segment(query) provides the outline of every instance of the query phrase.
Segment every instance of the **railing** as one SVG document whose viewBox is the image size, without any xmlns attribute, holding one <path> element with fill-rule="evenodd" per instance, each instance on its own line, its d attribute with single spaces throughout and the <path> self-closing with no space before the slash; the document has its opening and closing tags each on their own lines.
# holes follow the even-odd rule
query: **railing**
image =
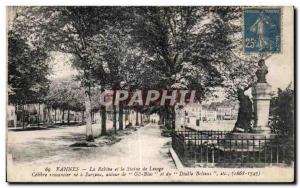
<svg viewBox="0 0 300 188">
<path fill-rule="evenodd" d="M 175 151 L 183 163 L 188 166 L 221 166 L 225 167 L 230 166 L 247 166 L 251 167 L 262 166 L 277 164 L 277 165 L 286 163 L 286 156 L 287 152 L 293 152 L 288 150 L 285 142 L 284 144 L 278 135 L 276 138 L 258 137 L 246 135 L 246 137 L 232 137 L 229 133 L 231 132 L 219 131 L 177 131 L 172 133 L 172 146 Z"/>
<path fill-rule="evenodd" d="M 192 139 L 211 138 L 218 138 L 216 137 L 222 138 L 226 135 L 232 132 L 228 131 L 211 131 L 213 130 L 208 131 L 204 131 L 192 130 L 193 129 L 186 131 L 176 131 L 175 133 L 179 135 L 183 136 L 183 138 L 187 140 Z"/>
</svg>

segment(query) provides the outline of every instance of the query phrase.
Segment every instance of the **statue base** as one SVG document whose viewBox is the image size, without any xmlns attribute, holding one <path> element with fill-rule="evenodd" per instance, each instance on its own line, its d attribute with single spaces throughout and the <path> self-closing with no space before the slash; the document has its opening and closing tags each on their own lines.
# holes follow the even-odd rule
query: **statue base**
<svg viewBox="0 0 300 188">
<path fill-rule="evenodd" d="M 252 89 L 253 101 L 255 120 L 253 130 L 254 133 L 259 134 L 266 135 L 271 134 L 271 129 L 268 124 L 269 118 L 270 103 L 271 97 L 271 86 L 267 83 L 256 83 Z"/>
<path fill-rule="evenodd" d="M 243 139 L 247 140 L 255 138 L 253 139 L 271 139 L 275 137 L 277 135 L 275 134 L 270 133 L 272 132 L 268 132 L 266 135 L 265 132 L 261 132 L 245 133 L 236 133 L 234 132 L 229 134 L 228 133 L 227 138 L 234 139 L 232 140 L 237 139 Z"/>
<path fill-rule="evenodd" d="M 266 135 L 271 134 L 271 128 L 268 126 L 257 126 L 259 127 L 254 127 L 253 130 L 254 133 L 259 134 Z"/>
<path fill-rule="evenodd" d="M 276 135 L 274 134 L 270 134 L 250 133 L 233 133 L 235 132 L 228 134 L 225 136 L 224 143 L 220 148 L 220 150 L 225 151 L 223 152 L 227 151 L 246 152 L 244 151 L 250 152 L 254 152 L 261 151 L 261 150 L 265 144 L 269 143 Z"/>
</svg>

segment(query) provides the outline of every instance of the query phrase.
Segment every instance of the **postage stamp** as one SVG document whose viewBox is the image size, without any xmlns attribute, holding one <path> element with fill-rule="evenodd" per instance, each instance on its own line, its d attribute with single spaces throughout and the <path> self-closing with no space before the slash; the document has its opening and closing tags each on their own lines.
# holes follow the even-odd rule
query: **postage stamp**
<svg viewBox="0 0 300 188">
<path fill-rule="evenodd" d="M 252 8 L 250 9 L 244 9 L 244 49 L 245 52 L 251 52 L 258 53 L 256 52 L 273 53 L 281 53 L 281 8 Z"/>
</svg>

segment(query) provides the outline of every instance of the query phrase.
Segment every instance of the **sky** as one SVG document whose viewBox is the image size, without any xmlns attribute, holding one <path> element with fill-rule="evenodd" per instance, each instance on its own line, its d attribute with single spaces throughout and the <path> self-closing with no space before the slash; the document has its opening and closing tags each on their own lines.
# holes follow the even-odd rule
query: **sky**
<svg viewBox="0 0 300 188">
<path fill-rule="evenodd" d="M 51 52 L 51 59 L 50 64 L 52 71 L 52 73 L 50 77 L 51 80 L 55 80 L 68 79 L 74 76 L 78 73 L 76 69 L 72 67 L 71 61 L 72 55 L 59 52 Z"/>
<path fill-rule="evenodd" d="M 269 72 L 267 75 L 267 82 L 272 86 L 272 90 L 275 91 L 279 88 L 283 89 L 287 87 L 289 83 L 294 82 L 294 30 L 293 25 L 294 27 L 293 18 L 293 13 L 290 8 L 292 7 L 284 7 L 283 9 L 282 20 L 282 31 L 281 35 L 282 39 L 282 52 L 279 54 L 275 54 L 271 56 L 267 61 L 266 59 L 266 65 L 268 66 Z"/>
</svg>

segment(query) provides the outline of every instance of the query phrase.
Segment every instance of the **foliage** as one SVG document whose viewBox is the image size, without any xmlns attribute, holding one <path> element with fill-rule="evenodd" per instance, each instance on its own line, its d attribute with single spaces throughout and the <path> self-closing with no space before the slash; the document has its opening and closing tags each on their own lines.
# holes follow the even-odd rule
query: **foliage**
<svg viewBox="0 0 300 188">
<path fill-rule="evenodd" d="M 271 119 L 270 123 L 272 130 L 278 134 L 277 139 L 279 142 L 285 146 L 285 154 L 286 162 L 290 162 L 294 161 L 294 154 L 295 150 L 294 146 L 295 136 L 295 131 L 294 133 L 295 128 L 294 119 L 295 121 L 294 106 L 295 103 L 294 98 L 294 91 L 292 88 L 291 83 L 285 90 L 278 89 L 277 96 L 273 97 L 271 101 L 271 106 L 270 113 Z"/>
<path fill-rule="evenodd" d="M 84 109 L 84 90 L 81 88 L 79 83 L 72 80 L 56 80 L 58 81 L 53 81 L 50 86 L 49 91 L 45 99 L 47 105 L 48 105 L 55 109 L 59 108 L 60 109 L 65 110 L 69 109 L 70 110 L 79 111 L 83 111 Z"/>
<path fill-rule="evenodd" d="M 271 119 L 271 125 L 273 129 L 274 130 L 282 134 L 294 135 L 294 91 L 291 87 L 291 85 L 284 90 L 278 89 L 277 96 L 273 97 L 271 101 L 271 107 L 270 114 L 272 118 Z"/>
<path fill-rule="evenodd" d="M 211 10 L 204 7 L 144 7 L 136 9 L 133 33 L 133 38 L 142 51 L 145 62 L 154 68 L 158 74 L 157 78 L 160 82 L 159 86 L 165 89 L 176 88 L 178 89 L 183 88 L 196 89 L 199 98 L 205 97 L 211 87 L 219 85 L 222 81 L 220 74 L 215 66 L 216 62 L 221 62 L 224 57 L 228 56 L 228 52 L 231 48 L 230 44 L 231 40 L 228 38 L 228 34 L 224 28 L 224 20 L 218 14 L 216 10 Z"/>
<path fill-rule="evenodd" d="M 8 82 L 10 90 L 9 102 L 16 104 L 35 103 L 42 102 L 43 98 L 46 94 L 48 90 L 49 82 L 48 76 L 50 72 L 49 61 L 49 56 L 47 52 L 43 49 L 32 46 L 28 44 L 26 39 L 17 32 L 19 31 L 11 30 L 8 34 Z"/>
</svg>

